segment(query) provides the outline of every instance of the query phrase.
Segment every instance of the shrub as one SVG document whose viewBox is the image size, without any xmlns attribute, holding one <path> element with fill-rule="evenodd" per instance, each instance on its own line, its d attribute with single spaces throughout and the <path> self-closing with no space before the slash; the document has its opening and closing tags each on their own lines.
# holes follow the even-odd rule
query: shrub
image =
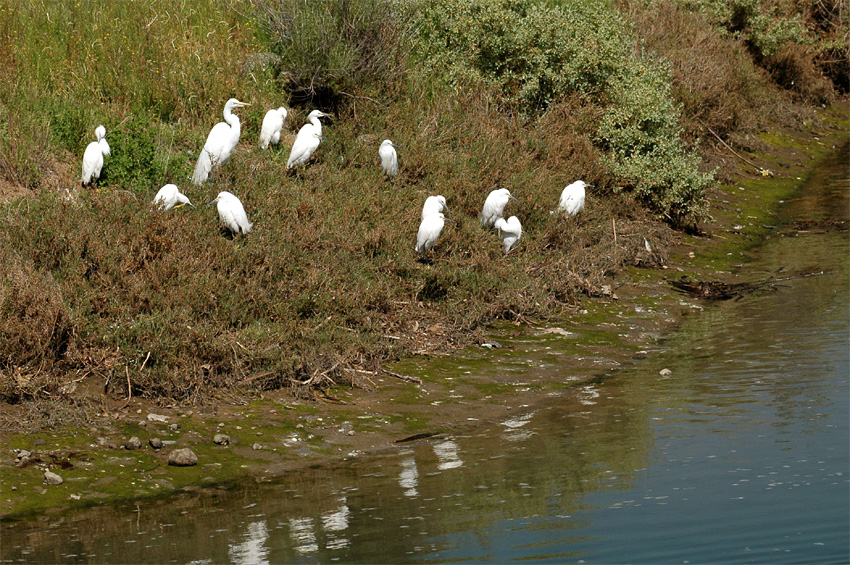
<svg viewBox="0 0 850 565">
<path fill-rule="evenodd" d="M 605 109 L 596 133 L 597 144 L 608 152 L 609 168 L 627 188 L 635 188 L 642 203 L 677 227 L 700 221 L 703 215 L 702 192 L 712 181 L 712 176 L 698 173 L 699 158 L 681 147 L 678 120 L 680 112 L 670 92 L 670 66 L 655 62 L 635 48 L 634 35 L 624 20 L 602 3 L 590 2 L 551 7 L 514 0 L 433 0 L 417 6 L 415 14 L 419 28 L 419 55 L 424 59 L 426 71 L 440 75 L 456 89 L 468 84 L 482 84 L 500 95 L 500 103 L 508 112 L 517 111 L 533 117 L 547 110 L 553 103 L 576 96 Z"/>
</svg>

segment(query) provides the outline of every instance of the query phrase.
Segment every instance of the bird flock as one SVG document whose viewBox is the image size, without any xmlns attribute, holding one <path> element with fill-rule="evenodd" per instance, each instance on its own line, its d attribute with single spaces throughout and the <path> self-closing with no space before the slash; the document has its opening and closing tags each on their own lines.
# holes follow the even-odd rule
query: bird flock
<svg viewBox="0 0 850 565">
<path fill-rule="evenodd" d="M 226 103 L 223 112 L 224 122 L 217 123 L 211 130 L 199 154 L 192 178 L 193 185 L 202 186 L 214 168 L 225 165 L 230 159 L 241 137 L 241 122 L 232 110 L 252 105 L 231 97 Z M 522 224 L 516 215 L 504 219 L 504 211 L 511 200 L 518 201 L 507 188 L 499 188 L 489 193 L 483 205 L 479 218 L 484 228 L 495 228 L 501 239 L 505 255 L 515 248 L 522 236 Z M 420 256 L 427 256 L 438 241 L 446 222 L 454 222 L 444 214 L 448 212 L 447 199 L 442 195 L 432 195 L 426 199 L 422 209 L 415 250 Z M 306 165 L 323 140 L 321 118 L 332 116 L 319 110 L 312 110 L 295 138 L 286 165 L 287 170 Z M 253 227 L 239 198 L 230 192 L 222 191 L 208 205 L 216 204 L 221 224 L 233 235 L 248 235 Z M 106 140 L 106 129 L 101 125 L 95 129 L 96 141 L 91 142 L 85 149 L 82 166 L 82 186 L 92 185 L 100 178 L 105 156 L 110 156 L 110 148 Z M 280 142 L 288 114 L 285 107 L 268 110 L 263 120 L 259 140 L 260 149 L 265 149 Z M 594 186 L 578 180 L 563 188 L 557 211 L 568 217 L 576 216 L 584 207 L 586 195 L 585 188 Z M 188 197 L 174 184 L 166 184 L 158 191 L 152 203 L 158 210 L 169 211 L 187 205 L 194 208 Z M 399 173 L 398 146 L 386 138 L 379 146 L 378 154 L 382 171 L 390 180 Z"/>
</svg>

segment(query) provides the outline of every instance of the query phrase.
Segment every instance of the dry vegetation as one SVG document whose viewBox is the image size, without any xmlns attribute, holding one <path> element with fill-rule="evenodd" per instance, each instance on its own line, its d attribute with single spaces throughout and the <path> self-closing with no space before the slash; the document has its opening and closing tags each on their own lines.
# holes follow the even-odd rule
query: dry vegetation
<svg viewBox="0 0 850 565">
<path fill-rule="evenodd" d="M 0 3 L 0 200 L 0 391 L 6 403 L 62 398 L 67 385 L 93 379 L 111 391 L 157 400 L 201 401 L 219 393 L 356 382 L 354 367 L 371 367 L 401 356 L 470 343 L 490 320 L 561 316 L 584 295 L 597 295 L 605 277 L 630 264 L 653 266 L 642 245 L 646 237 L 661 254 L 673 231 L 609 164 L 606 144 L 595 135 L 610 107 L 580 91 L 564 91 L 533 112 L 518 111 L 493 84 L 466 82 L 461 89 L 423 73 L 414 48 L 415 20 L 391 3 L 337 2 L 320 3 L 301 14 L 302 3 L 242 0 L 230 2 L 89 2 L 77 4 Z M 650 51 L 670 61 L 673 99 L 682 106 L 681 128 L 687 141 L 704 138 L 704 126 L 725 137 L 761 129 L 787 107 L 805 113 L 799 101 L 823 101 L 833 94 L 810 50 L 787 43 L 766 62 L 756 59 L 741 41 L 721 34 L 707 14 L 661 3 L 621 6 Z M 293 135 L 313 106 L 336 112 L 314 162 L 299 175 L 285 174 L 286 145 L 264 153 L 255 145 L 264 111 L 282 104 L 293 107 L 288 133 Z M 231 95 L 255 104 L 242 111 L 242 140 L 231 161 L 200 189 L 187 182 L 199 147 Z M 149 204 L 160 185 L 176 182 L 197 205 L 226 189 L 240 197 L 255 228 L 249 237 L 230 239 L 221 233 L 213 207 L 157 213 Z M 521 218 L 525 234 L 517 249 L 504 257 L 496 233 L 482 229 L 476 217 L 487 192 L 508 186 L 519 200 L 506 211 Z M 430 194 L 445 194 L 455 223 L 447 226 L 430 262 L 417 261 L 413 248 L 422 202 Z M 77 189 L 82 150 L 102 122 L 112 149 L 99 189 Z M 572 220 L 551 214 L 562 188 L 579 177 L 594 184 L 585 213 Z M 401 175 L 387 182 L 377 166 L 377 145 L 387 136 L 400 146 Z M 309 52 L 320 60 L 315 68 L 293 55 L 295 48 L 316 45 L 317 28 L 293 23 L 338 26 L 338 33 Z M 810 93 L 782 89 L 782 73 L 817 74 L 820 86 Z"/>
</svg>

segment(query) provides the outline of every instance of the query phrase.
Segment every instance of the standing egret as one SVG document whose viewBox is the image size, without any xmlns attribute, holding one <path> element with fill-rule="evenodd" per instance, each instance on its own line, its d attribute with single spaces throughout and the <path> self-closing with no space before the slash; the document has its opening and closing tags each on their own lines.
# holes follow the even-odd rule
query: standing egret
<svg viewBox="0 0 850 565">
<path fill-rule="evenodd" d="M 239 140 L 241 132 L 241 124 L 239 118 L 232 113 L 232 109 L 251 105 L 232 98 L 226 102 L 223 110 L 224 122 L 217 123 L 211 130 L 201 151 L 193 175 L 193 183 L 199 186 L 206 181 L 213 166 L 221 166 L 228 162 Z"/>
<path fill-rule="evenodd" d="M 269 110 L 266 114 L 263 121 L 259 140 L 259 144 L 262 149 L 268 148 L 269 144 L 275 145 L 279 143 L 282 130 L 284 126 L 287 115 L 287 110 L 283 107 Z"/>
<path fill-rule="evenodd" d="M 441 212 L 429 215 L 422 219 L 418 232 L 417 239 L 417 243 L 415 249 L 417 253 L 425 253 L 429 252 L 436 242 L 444 226 L 445 221 L 452 221 L 444 216 Z"/>
<path fill-rule="evenodd" d="M 594 186 L 586 184 L 583 180 L 578 180 L 564 188 L 561 194 L 558 210 L 564 212 L 569 217 L 575 216 L 584 208 L 585 202 L 585 187 Z"/>
<path fill-rule="evenodd" d="M 173 184 L 166 184 L 157 193 L 153 201 L 153 205 L 167 211 L 187 204 L 190 206 L 195 207 L 184 194 L 180 193 L 178 187 Z"/>
<path fill-rule="evenodd" d="M 423 206 L 421 217 L 424 220 L 427 216 L 440 213 L 448 210 L 448 209 L 445 197 L 441 195 L 429 196 L 426 200 Z"/>
<path fill-rule="evenodd" d="M 221 191 L 215 199 L 207 205 L 217 203 L 217 209 L 221 221 L 227 229 L 235 235 L 240 233 L 247 235 L 251 231 L 253 224 L 248 221 L 247 215 L 241 202 L 236 196 L 231 193 L 226 191 Z"/>
<path fill-rule="evenodd" d="M 511 216 L 507 221 L 503 218 L 497 219 L 494 225 L 500 232 L 500 236 L 503 242 L 506 254 L 514 247 L 521 237 L 522 233 L 522 227 L 519 219 L 515 216 Z"/>
<path fill-rule="evenodd" d="M 516 200 L 510 193 L 508 189 L 503 188 L 491 191 L 485 201 L 480 217 L 481 223 L 485 226 L 493 226 L 497 219 L 503 216 L 504 209 L 511 199 Z"/>
<path fill-rule="evenodd" d="M 82 185 L 84 186 L 93 182 L 99 179 L 104 161 L 104 156 L 109 156 L 111 152 L 108 144 L 105 138 L 106 132 L 104 125 L 99 125 L 95 131 L 97 141 L 91 142 L 87 147 L 84 153 L 82 168 Z"/>
<path fill-rule="evenodd" d="M 382 169 L 387 176 L 391 178 L 397 174 L 398 170 L 398 161 L 396 149 L 399 147 L 392 143 L 389 139 L 385 139 L 381 144 L 379 150 L 379 155 Z"/>
<path fill-rule="evenodd" d="M 322 126 L 318 118 L 330 116 L 318 110 L 312 110 L 308 116 L 309 123 L 302 126 L 297 135 L 292 147 L 290 156 L 287 163 L 287 169 L 306 163 L 314 152 L 318 147 L 322 136 Z"/>
</svg>

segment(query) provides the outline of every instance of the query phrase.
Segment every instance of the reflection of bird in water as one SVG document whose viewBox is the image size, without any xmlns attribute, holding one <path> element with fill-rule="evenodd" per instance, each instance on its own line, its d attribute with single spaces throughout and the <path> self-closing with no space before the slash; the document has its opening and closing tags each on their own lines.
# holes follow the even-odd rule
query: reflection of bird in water
<svg viewBox="0 0 850 565">
<path fill-rule="evenodd" d="M 454 441 L 448 440 L 440 443 L 433 444 L 433 449 L 439 461 L 438 469 L 444 470 L 461 467 L 463 465 L 463 461 L 459 458 L 458 453 L 459 447 Z"/>
</svg>

